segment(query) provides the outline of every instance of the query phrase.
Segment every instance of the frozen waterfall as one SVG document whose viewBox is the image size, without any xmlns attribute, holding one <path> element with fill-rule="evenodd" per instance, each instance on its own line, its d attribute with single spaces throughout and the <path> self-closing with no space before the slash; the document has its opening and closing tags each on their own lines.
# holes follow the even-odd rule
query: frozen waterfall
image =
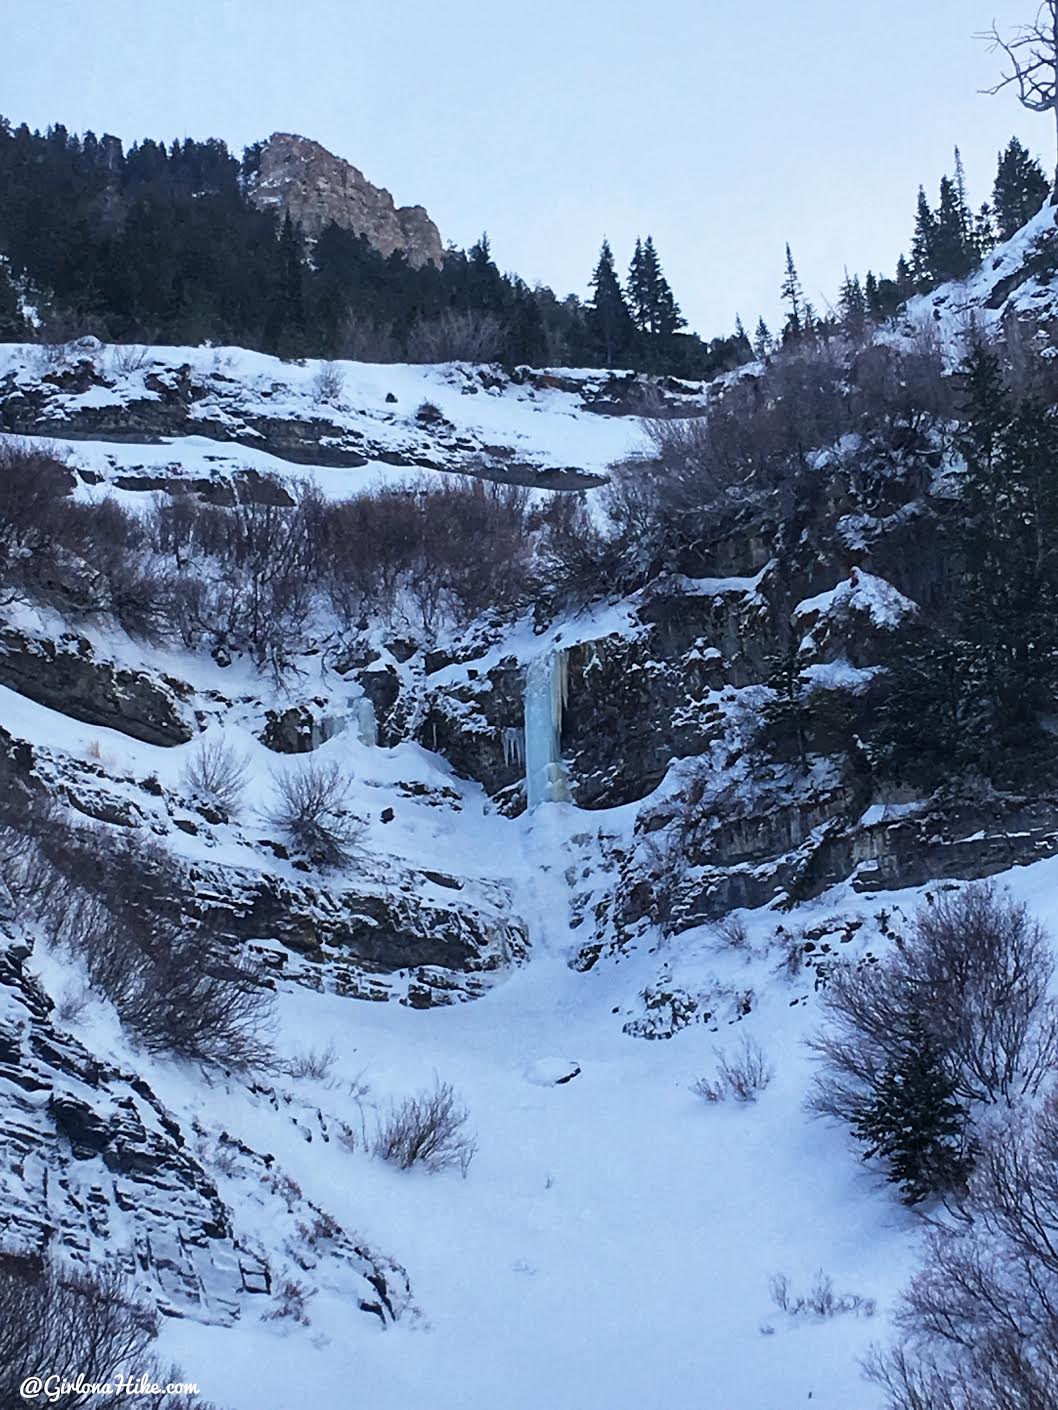
<svg viewBox="0 0 1058 1410">
<path fill-rule="evenodd" d="M 376 746 L 378 742 L 378 730 L 376 713 L 371 699 L 366 696 L 357 697 L 352 703 L 352 713 L 359 739 L 362 744 L 369 746 Z"/>
<path fill-rule="evenodd" d="M 565 650 L 542 654 L 530 663 L 527 672 L 524 702 L 524 743 L 527 805 L 531 808 L 542 802 L 568 801 L 570 797 L 561 755 L 561 738 L 562 718 L 568 690 L 567 661 Z"/>
</svg>

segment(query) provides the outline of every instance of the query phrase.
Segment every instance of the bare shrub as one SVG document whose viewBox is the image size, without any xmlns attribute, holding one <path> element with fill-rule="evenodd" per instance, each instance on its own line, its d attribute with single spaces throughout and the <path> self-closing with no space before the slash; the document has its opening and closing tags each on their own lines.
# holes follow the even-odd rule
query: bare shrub
<svg viewBox="0 0 1058 1410">
<path fill-rule="evenodd" d="M 109 363 L 112 373 L 119 375 L 128 375 L 142 370 L 147 364 L 149 360 L 149 350 L 146 346 L 134 344 L 116 344 L 111 346 L 109 353 Z"/>
<path fill-rule="evenodd" d="M 408 360 L 415 363 L 432 363 L 462 361 L 479 363 L 496 361 L 502 353 L 505 335 L 504 325 L 494 315 L 472 310 L 464 311 L 446 310 L 435 318 L 421 319 L 413 325 L 406 344 Z"/>
<path fill-rule="evenodd" d="M 304 1050 L 281 1062 L 278 1067 L 285 1075 L 298 1080 L 308 1080 L 325 1081 L 329 1078 L 337 1060 L 337 1053 L 332 1044 L 328 1044 L 325 1048 L 319 1050 L 313 1049 Z"/>
<path fill-rule="evenodd" d="M 728 949 L 743 951 L 749 949 L 749 933 L 744 919 L 736 913 L 731 913 L 722 920 L 716 928 L 716 932 L 721 945 Z"/>
<path fill-rule="evenodd" d="M 726 1087 L 719 1075 L 712 1077 L 704 1075 L 696 1080 L 691 1089 L 695 1094 L 710 1104 L 718 1103 L 726 1099 L 727 1092 Z"/>
<path fill-rule="evenodd" d="M 583 491 L 567 491 L 550 497 L 534 510 L 533 526 L 541 529 L 537 552 L 543 576 L 555 594 L 578 605 L 595 599 L 620 577 L 622 548 L 614 536 L 605 535 L 588 509 Z"/>
<path fill-rule="evenodd" d="M 823 1002 L 831 1023 L 809 1043 L 821 1065 L 812 1096 L 813 1110 L 853 1122 L 860 1120 L 876 1091 L 882 1074 L 920 1047 L 923 1032 L 936 1047 L 954 1079 L 957 1094 L 968 1103 L 1012 1102 L 1035 1094 L 1058 1058 L 1058 1009 L 1048 993 L 1055 966 L 1048 939 L 1024 907 L 991 883 L 970 886 L 920 908 L 910 935 L 879 964 L 841 964 L 831 968 Z"/>
<path fill-rule="evenodd" d="M 711 1103 L 725 1100 L 728 1096 L 744 1104 L 754 1102 L 759 1094 L 771 1083 L 774 1071 L 760 1046 L 747 1035 L 743 1035 L 737 1051 L 733 1055 L 722 1054 L 718 1064 L 715 1077 L 702 1076 L 691 1089 L 699 1096 Z"/>
<path fill-rule="evenodd" d="M 268 1066 L 273 1009 L 272 995 L 240 961 L 222 959 L 207 932 L 190 924 L 162 916 L 141 917 L 132 913 L 116 914 L 97 899 L 74 891 L 66 896 L 67 914 L 55 937 L 85 962 L 90 980 L 109 999 L 137 1042 L 146 1050 L 235 1070 Z"/>
<path fill-rule="evenodd" d="M 362 822 L 347 811 L 350 781 L 343 768 L 337 763 L 309 758 L 288 769 L 272 774 L 276 797 L 269 819 L 284 835 L 293 847 L 321 865 L 338 868 L 348 865 L 363 828 Z"/>
<path fill-rule="evenodd" d="M 342 368 L 336 362 L 322 362 L 314 375 L 311 386 L 311 394 L 316 404 L 337 404 L 344 394 L 345 380 Z"/>
<path fill-rule="evenodd" d="M 91 997 L 88 989 L 81 985 L 74 984 L 66 988 L 56 1000 L 55 1015 L 60 1022 L 69 1024 L 78 1021 L 83 1015 Z"/>
<path fill-rule="evenodd" d="M 405 361 L 405 352 L 391 324 L 376 321 L 350 313 L 342 323 L 338 333 L 336 350 L 342 358 L 358 362 L 389 364 Z"/>
<path fill-rule="evenodd" d="M 150 1352 L 158 1331 L 157 1313 L 137 1300 L 119 1275 L 107 1267 L 94 1272 L 66 1267 L 54 1261 L 0 1252 L 0 1404 L 13 1407 L 27 1404 L 19 1389 L 27 1375 L 53 1376 L 74 1386 L 81 1375 L 83 1391 L 42 1391 L 42 1398 L 67 1410 L 117 1410 L 128 1403 L 127 1381 L 146 1375 L 149 1382 L 163 1386 L 179 1383 L 181 1373 L 176 1367 L 162 1368 Z M 193 1404 L 199 1410 L 212 1410 L 204 1401 L 165 1391 L 150 1400 L 162 1410 L 183 1410 Z M 113 1390 L 88 1388 L 110 1384 Z"/>
<path fill-rule="evenodd" d="M 839 1315 L 852 1314 L 869 1318 L 875 1314 L 876 1306 L 874 1299 L 865 1298 L 857 1294 L 835 1294 L 831 1277 L 819 1270 L 807 1294 L 793 1295 L 786 1274 L 775 1274 L 770 1281 L 770 1289 L 772 1300 L 776 1307 L 791 1317 L 813 1317 L 820 1320 L 826 1320 Z"/>
<path fill-rule="evenodd" d="M 229 816 L 234 814 L 243 795 L 249 774 L 249 759 L 239 753 L 220 736 L 210 739 L 203 739 L 189 759 L 182 773 L 183 786 L 193 796 L 212 803 Z"/>
<path fill-rule="evenodd" d="M 957 1217 L 933 1221 L 923 1266 L 905 1294 L 896 1318 L 903 1338 L 894 1348 L 874 1351 L 867 1365 L 868 1376 L 885 1389 L 891 1410 L 1041 1410 L 1058 1402 L 1058 1131 L 1058 1094 L 1052 1090 L 1037 1115 L 1029 1111 L 1014 1113 L 982 1133 L 984 1147 Z"/>
<path fill-rule="evenodd" d="M 460 1104 L 452 1085 L 435 1079 L 434 1087 L 391 1106 L 387 1115 L 379 1121 L 374 1150 L 376 1155 L 404 1170 L 420 1165 L 431 1173 L 458 1165 L 465 1178 L 477 1148 L 476 1142 L 467 1129 L 469 1111 Z"/>
<path fill-rule="evenodd" d="M 310 1322 L 307 1309 L 309 1299 L 313 1294 L 302 1282 L 287 1278 L 276 1290 L 272 1305 L 268 1311 L 263 1314 L 263 1320 L 289 1320 L 301 1325 L 308 1326 Z"/>
<path fill-rule="evenodd" d="M 130 836 L 117 845 L 102 830 L 74 827 L 50 816 L 39 818 L 29 809 L 16 827 L 25 840 L 20 848 L 5 849 L 4 879 L 22 912 L 39 923 L 51 942 L 82 959 L 92 987 L 110 1000 L 133 1039 L 147 1050 L 236 1070 L 269 1065 L 274 1006 L 273 995 L 239 959 L 226 957 L 221 939 L 207 927 L 182 915 L 180 905 L 188 880 L 177 862 L 163 849 Z"/>
</svg>

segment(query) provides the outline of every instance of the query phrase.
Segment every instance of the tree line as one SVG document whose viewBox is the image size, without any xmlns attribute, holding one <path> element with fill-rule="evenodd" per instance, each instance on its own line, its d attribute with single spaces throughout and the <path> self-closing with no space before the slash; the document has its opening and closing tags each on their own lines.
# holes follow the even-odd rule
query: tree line
<svg viewBox="0 0 1058 1410">
<path fill-rule="evenodd" d="M 750 356 L 748 343 L 735 337 L 704 341 L 688 331 L 649 237 L 637 244 L 626 299 L 610 265 L 601 260 L 588 304 L 499 271 L 485 235 L 467 251 L 449 247 L 440 266 L 413 267 L 400 252 L 384 257 L 364 238 L 331 223 L 310 247 L 296 222 L 256 208 L 250 198 L 259 149 L 249 147 L 240 161 L 220 140 L 135 143 L 126 153 L 116 137 L 74 134 L 59 124 L 42 133 L 0 119 L 0 339 L 19 339 L 34 332 L 54 342 L 89 332 L 109 341 L 236 344 L 286 357 L 316 356 L 385 361 L 467 360 L 540 365 L 628 366 L 695 377 L 709 376 Z"/>
<path fill-rule="evenodd" d="M 902 256 L 893 275 L 844 276 L 836 305 L 820 313 L 805 294 L 789 247 L 781 287 L 785 321 L 774 336 L 762 317 L 750 339 L 739 320 L 733 333 L 707 340 L 689 331 L 650 234 L 637 240 L 623 283 L 609 241 L 603 241 L 584 302 L 498 269 L 485 234 L 468 251 L 449 247 L 440 266 L 413 267 L 400 252 L 384 257 L 364 238 L 330 223 L 310 247 L 296 222 L 256 208 L 250 197 L 259 148 L 251 147 L 238 160 L 220 140 L 135 143 L 126 153 L 116 137 L 72 134 L 59 124 L 42 134 L 0 119 L 0 339 L 19 339 L 34 333 L 55 342 L 90 331 L 108 341 L 236 344 L 286 357 L 318 356 L 380 361 L 495 361 L 510 364 L 622 367 L 694 378 L 712 377 L 795 340 L 852 334 L 894 316 L 910 296 L 969 273 L 998 240 L 1007 239 L 1039 210 L 1050 189 L 1042 168 L 1015 137 L 999 157 L 991 202 L 972 210 L 958 148 L 953 172 L 942 179 L 935 207 L 920 188 L 910 256 Z"/>
</svg>

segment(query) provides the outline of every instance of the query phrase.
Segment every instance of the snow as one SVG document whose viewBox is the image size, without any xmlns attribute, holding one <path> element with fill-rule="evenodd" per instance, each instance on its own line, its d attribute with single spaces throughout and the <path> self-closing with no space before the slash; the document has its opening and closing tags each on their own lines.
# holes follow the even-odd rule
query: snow
<svg viewBox="0 0 1058 1410">
<path fill-rule="evenodd" d="M 262 858 L 259 843 L 276 773 L 302 764 L 268 752 L 257 739 L 263 709 L 319 694 L 331 734 L 318 753 L 349 771 L 351 811 L 366 820 L 356 879 L 365 886 L 401 885 L 407 867 L 459 877 L 462 898 L 500 920 L 524 918 L 532 952 L 474 1001 L 420 1011 L 394 1001 L 369 1003 L 293 984 L 278 990 L 278 1057 L 334 1048 L 334 1070 L 323 1080 L 274 1081 L 283 1098 L 271 1102 L 250 1084 L 134 1052 L 107 1004 L 94 1000 L 69 1024 L 99 1057 L 140 1073 L 207 1154 L 226 1133 L 262 1152 L 348 1230 L 407 1267 L 417 1308 L 384 1333 L 325 1280 L 309 1303 L 310 1326 L 263 1320 L 251 1298 L 232 1329 L 168 1318 L 161 1347 L 210 1398 L 232 1410 L 274 1410 L 344 1400 L 382 1410 L 597 1410 L 706 1404 L 733 1410 L 812 1404 L 813 1410 L 878 1410 L 882 1398 L 862 1380 L 858 1358 L 889 1334 L 894 1301 L 919 1259 L 920 1227 L 838 1128 L 809 1119 L 802 1106 L 812 1073 L 804 1042 L 820 1017 L 811 977 L 782 974 L 778 926 L 790 932 L 841 916 L 863 921 L 855 946 L 878 951 L 886 942 L 874 919 L 882 910 L 911 912 L 922 892 L 860 894 L 847 884 L 781 915 L 769 909 L 741 913 L 748 941 L 736 951 L 705 926 L 665 942 L 647 930 L 640 945 L 583 973 L 569 963 L 587 937 L 570 914 L 576 878 L 607 875 L 635 845 L 640 804 L 586 814 L 565 801 L 559 740 L 568 648 L 636 630 L 633 601 L 601 603 L 538 634 L 528 616 L 476 657 L 431 674 L 434 685 L 461 685 L 512 656 L 526 669 L 525 727 L 503 732 L 504 758 L 524 764 L 531 810 L 511 820 L 435 755 L 412 744 L 380 748 L 371 703 L 319 660 L 289 699 L 238 662 L 228 668 L 85 626 L 98 657 L 178 676 L 194 688 L 206 731 L 248 759 L 251 783 L 235 820 L 197 836 L 171 830 L 163 803 L 138 786 L 150 774 L 176 793 L 197 743 L 165 749 L 75 721 L 0 687 L 0 724 L 34 746 L 40 773 L 86 785 L 101 766 L 118 796 L 186 858 L 303 878 L 289 862 Z M 333 416 L 384 445 L 415 444 L 414 410 L 430 399 L 460 432 L 514 447 L 532 461 L 602 470 L 638 447 L 638 423 L 585 413 L 569 391 L 471 387 L 467 368 L 339 365 L 345 386 Z M 138 497 L 111 482 L 132 470 L 196 477 L 251 468 L 312 477 L 328 495 L 408 475 L 380 461 L 356 471 L 293 466 L 253 449 L 191 436 L 159 446 L 77 441 L 70 460 L 104 479 L 77 492 Z M 451 1082 L 468 1108 L 479 1151 L 466 1174 L 400 1172 L 370 1154 L 375 1122 L 391 1103 L 439 1079 Z M 235 349 L 149 349 L 149 367 L 191 365 L 237 384 L 244 407 L 309 417 L 318 363 L 292 364 Z M 690 1087 L 746 1034 L 762 1044 L 776 1077 L 753 1105 L 702 1103 Z M 876 1317 L 793 1322 L 770 1302 L 768 1281 L 779 1272 L 805 1290 L 821 1268 L 842 1292 L 876 1300 Z M 728 1005 L 702 1004 L 718 1016 L 651 1043 L 625 1032 L 659 990 L 712 997 L 752 993 L 751 1010 L 737 1022 Z M 846 581 L 799 604 L 800 618 L 854 608 L 891 627 L 916 606 L 883 579 L 857 568 Z M 1009 883 L 1044 918 L 1053 917 L 1058 858 L 1012 872 Z M 252 1184 L 230 1179 L 222 1187 L 238 1225 L 268 1244 L 271 1213 Z M 677 590 L 702 598 L 757 592 L 768 566 L 752 577 L 678 579 Z M 859 688 L 873 673 L 840 660 L 806 668 L 813 685 Z M 72 965 L 40 947 L 32 964 L 53 997 L 78 983 Z M 7 620 L 47 637 L 64 629 L 51 613 L 12 604 Z M 861 827 L 897 820 L 920 806 L 913 802 L 868 807 Z M 143 369 L 118 375 L 101 397 L 142 395 Z M 359 1133 L 355 1146 L 310 1137 L 321 1121 Z M 27 349 L 0 348 L 0 369 L 27 375 Z M 751 714 L 765 692 L 749 686 L 721 697 Z M 400 790 L 402 783 L 447 790 L 444 808 Z"/>
<path fill-rule="evenodd" d="M 876 627 L 895 628 L 905 616 L 917 611 L 917 606 L 885 580 L 860 568 L 853 568 L 848 579 L 834 587 L 798 604 L 794 611 L 795 618 L 814 614 L 822 616 L 838 609 L 851 609 L 864 611 Z"/>
<path fill-rule="evenodd" d="M 306 1145 L 282 1117 L 229 1096 L 196 1103 L 201 1113 L 274 1152 L 310 1196 L 407 1261 L 424 1321 L 379 1334 L 352 1324 L 346 1309 L 319 1295 L 304 1335 L 247 1322 L 222 1339 L 193 1323 L 166 1325 L 165 1344 L 208 1391 L 235 1404 L 282 1410 L 350 1384 L 367 1405 L 394 1410 L 419 1402 L 425 1385 L 437 1410 L 635 1405 L 687 1404 L 687 1386 L 707 1387 L 708 1402 L 737 1410 L 808 1401 L 830 1410 L 878 1404 L 861 1382 L 856 1357 L 885 1333 L 885 1311 L 876 1319 L 791 1324 L 769 1303 L 768 1280 L 779 1271 L 803 1288 L 824 1268 L 839 1290 L 876 1298 L 884 1310 L 913 1264 L 915 1222 L 860 1164 L 841 1133 L 797 1115 L 807 1073 L 800 1042 L 813 1018 L 779 985 L 746 1023 L 778 1067 L 775 1081 L 752 1108 L 707 1107 L 687 1089 L 739 1035 L 691 1031 L 658 1045 L 622 1036 L 609 1010 L 627 1007 L 651 970 L 643 958 L 628 968 L 579 977 L 564 964 L 565 937 L 551 857 L 522 836 L 543 907 L 534 962 L 477 1004 L 420 1014 L 305 994 L 289 1000 L 284 1027 L 338 1047 L 338 1079 L 365 1074 L 375 1100 L 428 1085 L 436 1071 L 454 1083 L 471 1110 L 480 1149 L 467 1177 L 402 1175 L 358 1152 Z M 573 1082 L 544 1085 L 567 1061 L 534 1057 L 575 1031 L 581 1072 Z M 729 966 L 744 983 L 759 977 L 738 960 Z M 757 941 L 761 918 L 747 917 Z M 172 1089 L 166 1099 L 187 1108 Z"/>
<path fill-rule="evenodd" d="M 913 815 L 923 807 L 923 799 L 901 803 L 885 803 L 873 804 L 866 809 L 859 820 L 859 825 L 864 828 L 887 822 L 894 822 L 904 817 Z"/>
<path fill-rule="evenodd" d="M 483 386 L 478 367 L 456 363 L 430 365 L 376 364 L 308 359 L 298 364 L 238 348 L 153 347 L 146 349 L 144 366 L 123 372 L 112 354 L 73 344 L 64 357 L 71 366 L 82 356 L 94 357 L 112 385 L 56 398 L 52 405 L 61 412 L 122 405 L 158 395 L 143 386 L 146 375 L 172 375 L 185 365 L 210 383 L 210 393 L 193 404 L 193 418 L 235 422 L 245 414 L 307 421 L 322 417 L 371 446 L 422 455 L 436 448 L 429 433 L 414 418 L 424 402 L 432 403 L 451 426 L 453 443 L 504 446 L 533 465 L 577 468 L 603 477 L 610 464 L 642 452 L 647 441 L 637 418 L 599 416 L 586 410 L 577 394 L 559 388 L 518 385 L 496 371 L 495 386 Z M 185 473 L 208 473 L 210 455 L 264 470 L 272 459 L 255 448 L 222 444 L 191 436 L 158 448 L 88 442 L 72 453 L 87 468 L 181 464 Z M 326 478 L 328 492 L 345 494 L 386 479 L 408 480 L 415 470 L 374 460 L 361 470 L 326 471 L 323 467 L 307 467 L 314 476 Z M 19 385 L 31 385 L 46 370 L 39 345 L 0 343 L 0 377 L 12 373 Z M 315 385 L 324 366 L 335 369 L 342 385 L 339 397 L 321 403 Z M 302 468 L 279 461 L 285 475 L 305 473 Z M 599 374 L 580 373 L 573 376 L 586 384 Z"/>
<path fill-rule="evenodd" d="M 906 323 L 912 337 L 939 344 L 950 367 L 957 365 L 966 353 L 966 337 L 974 327 L 982 333 L 999 326 L 1006 314 L 1032 311 L 1037 318 L 1053 305 L 1054 294 L 1044 278 L 1031 277 L 1005 299 L 994 296 L 998 285 L 1018 272 L 1031 256 L 1038 243 L 1054 235 L 1056 208 L 1049 200 L 1035 216 L 1009 240 L 997 246 L 966 279 L 943 284 L 929 293 L 912 298 L 906 306 Z M 877 333 L 877 340 L 883 342 L 906 342 L 907 332 Z"/>
</svg>

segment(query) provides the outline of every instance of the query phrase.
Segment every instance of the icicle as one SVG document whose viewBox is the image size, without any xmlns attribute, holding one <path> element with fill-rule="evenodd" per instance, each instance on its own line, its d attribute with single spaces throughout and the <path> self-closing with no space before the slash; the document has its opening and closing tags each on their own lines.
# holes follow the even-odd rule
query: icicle
<svg viewBox="0 0 1058 1410">
<path fill-rule="evenodd" d="M 523 727 L 509 726 L 502 729 L 502 746 L 504 762 L 508 767 L 514 764 L 523 769 L 525 765 L 525 735 Z"/>
<path fill-rule="evenodd" d="M 356 726 L 358 738 L 363 745 L 374 747 L 378 742 L 378 730 L 376 713 L 371 699 L 365 695 L 357 698 L 352 703 L 352 711 Z"/>
<path fill-rule="evenodd" d="M 315 750 L 339 733 L 346 727 L 343 718 L 327 715 L 317 717 L 313 716 L 310 726 L 310 749 Z"/>
<path fill-rule="evenodd" d="M 562 650 L 537 657 L 530 663 L 526 677 L 524 742 L 527 804 L 531 808 L 544 801 L 567 801 L 570 795 L 561 757 L 561 734 L 563 711 L 568 699 L 568 673 L 566 652 Z"/>
</svg>

